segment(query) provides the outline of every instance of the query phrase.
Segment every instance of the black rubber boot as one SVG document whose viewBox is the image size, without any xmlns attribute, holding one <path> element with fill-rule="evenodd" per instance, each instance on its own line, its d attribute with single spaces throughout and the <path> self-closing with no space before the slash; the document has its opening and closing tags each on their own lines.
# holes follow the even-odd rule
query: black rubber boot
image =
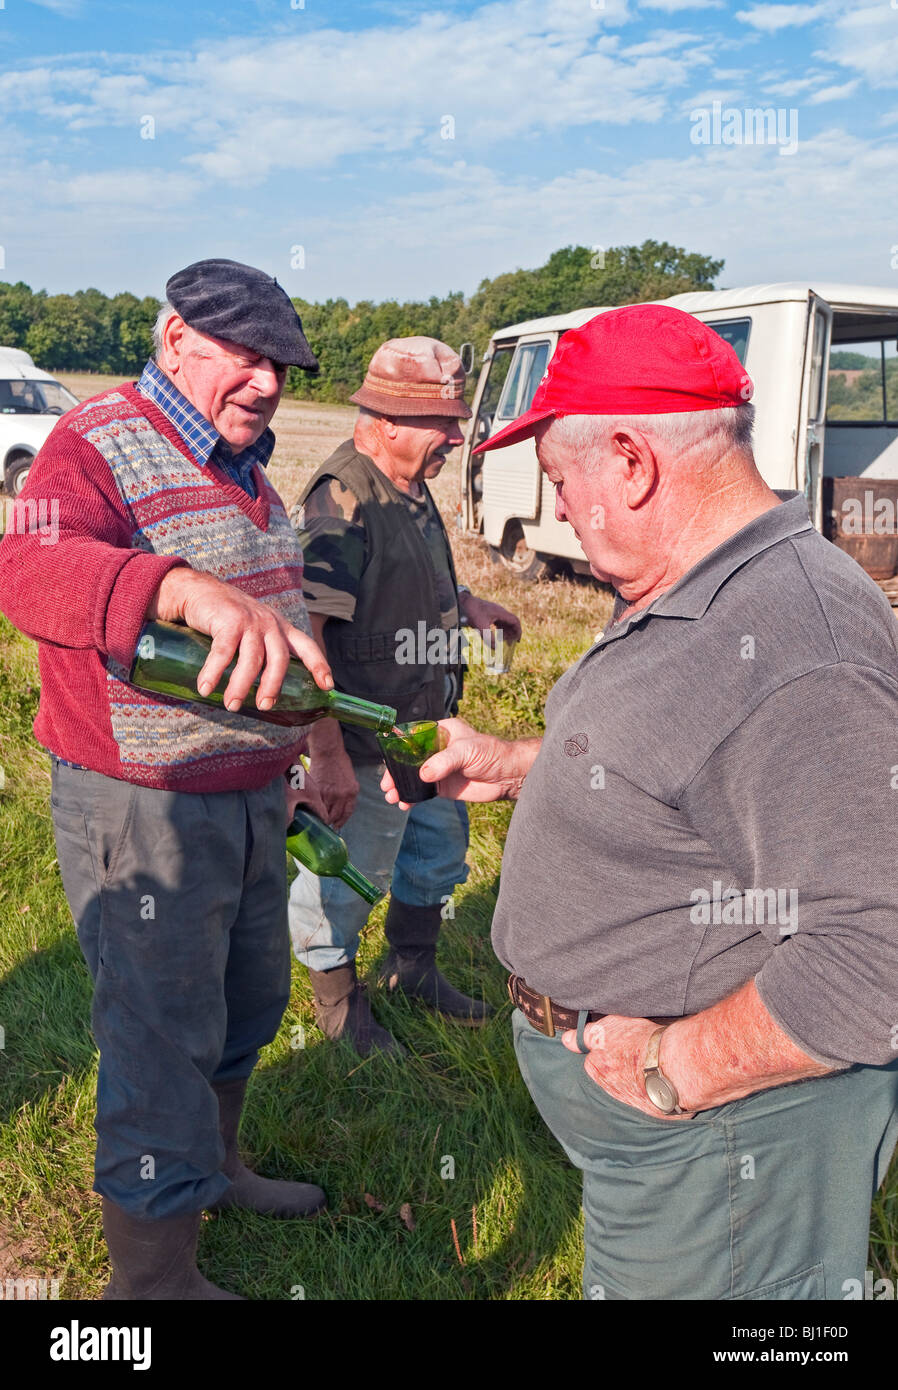
<svg viewBox="0 0 898 1390">
<path fill-rule="evenodd" d="M 231 1208 L 251 1210 L 259 1214 L 282 1218 L 296 1218 L 312 1215 L 325 1207 L 327 1199 L 323 1189 L 314 1184 L 268 1179 L 255 1174 L 240 1161 L 238 1150 L 238 1130 L 248 1079 L 238 1079 L 229 1082 L 212 1084 L 219 1101 L 220 1130 L 226 1153 L 222 1171 L 231 1181 L 231 1186 L 221 1199 L 209 1209 L 217 1212 Z"/>
<path fill-rule="evenodd" d="M 388 1031 L 377 1024 L 371 1012 L 366 986 L 358 980 L 354 961 L 327 971 L 309 971 L 315 998 L 315 1015 L 319 1026 L 330 1040 L 348 1039 L 359 1056 L 365 1057 L 374 1050 L 400 1058 L 407 1057 L 407 1051 Z"/>
<path fill-rule="evenodd" d="M 198 1212 L 159 1220 L 138 1220 L 104 1197 L 102 1201 L 103 1227 L 114 1275 L 102 1295 L 102 1301 L 137 1301 L 188 1300 L 246 1301 L 241 1296 L 225 1291 L 204 1278 L 196 1268 L 195 1253 L 202 1214 Z"/>
<path fill-rule="evenodd" d="M 399 989 L 408 996 L 419 999 L 440 1014 L 465 1025 L 475 1027 L 483 1025 L 494 1012 L 487 1003 L 467 996 L 452 986 L 438 970 L 436 964 L 436 947 L 442 919 L 440 905 L 417 906 L 408 904 L 391 895 L 384 931 L 390 946 L 390 951 L 379 972 L 379 979 L 391 991 Z"/>
</svg>

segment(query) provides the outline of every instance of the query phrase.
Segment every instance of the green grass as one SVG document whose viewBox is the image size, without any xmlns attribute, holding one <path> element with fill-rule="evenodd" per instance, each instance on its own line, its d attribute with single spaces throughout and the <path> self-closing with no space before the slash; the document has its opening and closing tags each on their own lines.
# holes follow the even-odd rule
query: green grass
<svg viewBox="0 0 898 1390">
<path fill-rule="evenodd" d="M 294 962 L 294 990 L 277 1039 L 265 1052 L 252 1082 L 242 1134 L 244 1151 L 266 1175 L 311 1178 L 327 1188 L 331 1209 L 315 1221 L 282 1223 L 235 1212 L 204 1222 L 198 1259 L 208 1277 L 253 1299 L 427 1300 L 579 1299 L 582 1229 L 578 1177 L 539 1118 L 520 1079 L 511 1043 L 503 973 L 490 948 L 489 930 L 510 806 L 472 807 L 471 874 L 455 896 L 455 915 L 442 934 L 441 963 L 458 987 L 487 997 L 499 1010 L 487 1029 L 468 1032 L 372 988 L 377 1015 L 412 1051 L 404 1064 L 377 1057 L 361 1062 L 346 1045 L 327 1044 L 314 1024 L 307 973 Z M 58 1277 L 61 1298 L 96 1299 L 108 1277 L 98 1198 L 91 1192 L 96 1055 L 89 1028 L 90 985 L 59 878 L 50 820 L 48 760 L 31 735 L 38 683 L 35 647 L 0 618 L 0 762 L 6 776 L 0 807 L 0 1021 L 6 1033 L 0 1063 L 0 1275 Z M 461 577 L 521 612 L 528 625 L 510 677 L 498 682 L 475 670 L 469 678 L 463 712 L 474 725 L 510 736 L 539 732 L 546 692 L 607 618 L 607 600 L 587 585 L 559 583 L 523 590 L 488 566 L 477 549 L 461 542 Z M 874 1202 L 870 1265 L 879 1275 L 898 1276 L 898 1173 Z M 360 974 L 372 976 L 384 951 L 382 906 L 372 915 L 360 953 Z"/>
<path fill-rule="evenodd" d="M 504 975 L 490 948 L 489 930 L 510 806 L 473 808 L 469 881 L 455 893 L 455 916 L 444 928 L 440 962 L 458 987 L 486 996 L 499 1011 L 487 1029 L 468 1031 L 372 988 L 377 1015 L 412 1051 L 408 1062 L 358 1058 L 346 1045 L 327 1044 L 314 1024 L 307 974 L 295 961 L 293 997 L 276 1041 L 266 1049 L 251 1088 L 242 1133 L 243 1149 L 268 1176 L 307 1176 L 327 1188 L 331 1209 L 315 1221 L 282 1224 L 238 1212 L 205 1221 L 199 1261 L 207 1276 L 254 1299 L 291 1299 L 300 1285 L 307 1299 L 569 1299 L 579 1297 L 581 1234 L 578 1177 L 541 1121 L 518 1075 L 510 1038 Z M 0 617 L 0 761 L 6 780 L 0 799 L 0 1025 L 6 1030 L 0 1070 L 0 1276 L 57 1277 L 62 1298 L 97 1299 L 108 1276 L 98 1197 L 91 1191 L 96 1057 L 89 1024 L 91 988 L 59 877 L 49 810 L 49 765 L 31 732 L 38 690 L 36 648 Z M 587 645 L 596 625 L 577 611 L 584 599 L 574 585 L 555 588 L 556 600 L 570 587 L 573 609 L 549 646 L 531 639 L 518 649 L 515 674 L 503 683 L 472 672 L 464 712 L 474 723 L 507 734 L 538 732 L 545 693 L 570 660 Z M 359 959 L 360 974 L 373 976 L 384 949 L 382 907 L 369 922 Z M 292 1049 L 300 1024 L 306 1046 Z"/>
</svg>

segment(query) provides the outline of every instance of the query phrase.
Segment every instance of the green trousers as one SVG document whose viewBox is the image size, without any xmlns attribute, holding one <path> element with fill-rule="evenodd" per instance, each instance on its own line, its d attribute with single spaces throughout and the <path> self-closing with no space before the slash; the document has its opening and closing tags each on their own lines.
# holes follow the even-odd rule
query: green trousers
<svg viewBox="0 0 898 1390">
<path fill-rule="evenodd" d="M 681 1120 L 655 1119 L 609 1096 L 585 1071 L 582 1056 L 539 1033 L 515 1010 L 513 1025 L 519 1067 L 540 1113 L 574 1165 L 582 1171 L 585 1224 L 584 1298 L 616 1300 L 841 1300 L 866 1270 L 871 1201 L 885 1175 L 898 1138 L 898 1060 L 886 1067 L 859 1066 L 837 1074 L 772 1088 Z"/>
</svg>

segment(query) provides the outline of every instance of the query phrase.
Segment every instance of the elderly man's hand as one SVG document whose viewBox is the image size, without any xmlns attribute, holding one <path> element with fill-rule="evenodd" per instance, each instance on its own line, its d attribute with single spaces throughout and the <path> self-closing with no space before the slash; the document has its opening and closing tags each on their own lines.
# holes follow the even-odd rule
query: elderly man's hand
<svg viewBox="0 0 898 1390">
<path fill-rule="evenodd" d="M 540 746 L 541 739 L 510 741 L 480 733 L 461 718 L 450 718 L 438 721 L 449 737 L 447 747 L 427 760 L 419 770 L 422 782 L 437 782 L 437 793 L 444 798 L 474 802 L 486 802 L 501 799 L 516 799 Z M 386 770 L 380 784 L 388 802 L 409 810 L 409 803 L 401 802 L 390 773 Z"/>
<path fill-rule="evenodd" d="M 257 601 L 241 590 L 210 575 L 179 565 L 165 575 L 146 616 L 166 621 L 183 620 L 189 627 L 212 637 L 212 647 L 196 682 L 199 693 L 204 696 L 216 688 L 228 664 L 239 650 L 239 657 L 223 696 L 226 709 L 238 710 L 261 672 L 255 706 L 262 711 L 273 707 L 292 656 L 299 657 L 321 689 L 331 689 L 334 683 L 328 662 L 313 639 L 284 620 L 274 609 Z"/>
<path fill-rule="evenodd" d="M 465 594 L 463 601 L 465 624 L 487 634 L 485 640 L 490 641 L 491 637 L 490 628 L 494 625 L 502 630 L 507 639 L 516 641 L 520 639 L 522 630 L 520 619 L 496 602 L 477 597 L 472 594 Z"/>
<path fill-rule="evenodd" d="M 351 760 L 344 750 L 341 742 L 339 747 L 334 746 L 329 756 L 324 760 L 313 743 L 315 775 L 318 781 L 328 823 L 338 830 L 342 827 L 354 811 L 359 791 L 359 785 Z M 322 720 L 321 724 L 331 724 L 336 721 Z"/>
<path fill-rule="evenodd" d="M 609 1015 L 585 1026 L 583 1040 L 589 1051 L 584 1060 L 584 1068 L 591 1079 L 612 1097 L 658 1120 L 676 1121 L 691 1118 L 693 1114 L 666 1116 L 652 1104 L 646 1093 L 642 1068 L 649 1041 L 659 1025 L 648 1019 Z M 562 1036 L 563 1044 L 572 1052 L 579 1053 L 576 1030 L 568 1030 Z"/>
<path fill-rule="evenodd" d="M 329 824 L 328 809 L 318 788 L 309 773 L 305 771 L 301 786 L 295 786 L 285 777 L 286 813 L 286 826 L 290 825 L 297 805 L 301 805 L 324 822 Z"/>
</svg>

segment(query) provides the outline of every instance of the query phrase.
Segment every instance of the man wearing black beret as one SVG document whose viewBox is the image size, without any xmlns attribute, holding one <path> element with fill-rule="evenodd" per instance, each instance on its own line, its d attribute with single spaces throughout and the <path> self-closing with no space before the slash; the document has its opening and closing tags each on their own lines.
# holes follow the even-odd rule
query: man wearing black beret
<svg viewBox="0 0 898 1390">
<path fill-rule="evenodd" d="M 274 703 L 290 657 L 300 657 L 323 689 L 333 683 L 327 663 L 312 639 L 302 595 L 302 552 L 282 503 L 263 472 L 275 443 L 270 427 L 290 363 L 312 372 L 318 368 L 290 299 L 272 277 L 231 260 L 205 260 L 173 275 L 155 328 L 156 352 L 139 379 L 92 398 L 62 417 L 35 460 L 24 494 L 60 499 L 58 544 L 45 548 L 37 533 L 8 534 L 0 551 L 0 606 L 14 624 L 38 642 L 43 686 L 34 735 L 52 755 L 52 817 L 60 872 L 95 989 L 92 1022 L 100 1053 L 95 1178 L 113 1271 L 106 1299 L 234 1299 L 199 1275 L 194 1256 L 202 1212 L 234 1206 L 284 1218 L 307 1215 L 325 1206 L 325 1193 L 313 1184 L 264 1180 L 238 1159 L 237 1134 L 244 1093 L 261 1047 L 274 1038 L 288 1000 L 290 978 L 284 835 L 288 796 L 285 776 L 306 746 L 301 731 L 242 717 L 237 711 L 258 676 L 258 707 Z M 214 638 L 199 684 L 202 694 L 217 685 L 228 663 L 239 656 L 220 710 L 143 694 L 128 683 L 130 661 L 146 619 L 178 620 Z M 301 798 L 321 807 L 309 784 Z"/>
</svg>

